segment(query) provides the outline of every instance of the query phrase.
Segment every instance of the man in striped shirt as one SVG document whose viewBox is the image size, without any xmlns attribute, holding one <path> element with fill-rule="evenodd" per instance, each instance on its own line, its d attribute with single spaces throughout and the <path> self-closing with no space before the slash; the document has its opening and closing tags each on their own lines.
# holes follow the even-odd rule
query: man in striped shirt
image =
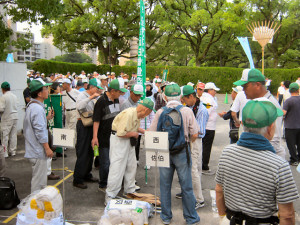
<svg viewBox="0 0 300 225">
<path fill-rule="evenodd" d="M 205 106 L 201 103 L 199 98 L 197 98 L 196 93 L 191 85 L 187 85 L 183 87 L 183 100 L 188 107 L 192 109 L 197 122 L 200 129 L 198 137 L 195 141 L 191 143 L 191 148 L 192 168 L 191 173 L 192 171 L 192 179 L 194 194 L 197 202 L 196 205 L 196 209 L 204 206 L 204 198 L 202 192 L 201 182 L 202 168 L 202 138 L 205 136 L 206 126 L 209 116 L 208 112 Z M 180 199 L 181 193 L 175 196 Z"/>
<path fill-rule="evenodd" d="M 248 224 L 279 224 L 278 216 L 272 216 L 278 211 L 281 225 L 295 225 L 295 216 L 293 202 L 299 198 L 299 195 L 288 162 L 277 155 L 274 148 L 270 142 L 274 135 L 276 127 L 276 119 L 284 114 L 283 112 L 266 99 L 248 101 L 242 112 L 242 122 L 245 132 L 242 133 L 238 142 L 228 146 L 223 150 L 220 160 L 216 176 L 216 198 L 218 210 L 221 220 L 225 219 L 225 214 L 232 224 L 243 224 L 243 220 Z"/>
</svg>

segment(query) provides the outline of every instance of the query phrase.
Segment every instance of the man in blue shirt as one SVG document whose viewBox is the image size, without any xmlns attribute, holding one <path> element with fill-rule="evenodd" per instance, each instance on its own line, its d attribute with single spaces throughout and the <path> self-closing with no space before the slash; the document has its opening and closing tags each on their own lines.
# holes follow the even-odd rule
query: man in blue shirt
<svg viewBox="0 0 300 225">
<path fill-rule="evenodd" d="M 25 143 L 25 158 L 28 158 L 32 166 L 31 192 L 39 190 L 47 186 L 47 157 L 52 158 L 53 152 L 50 148 L 48 143 L 48 139 L 47 120 L 44 107 L 44 100 L 48 98 L 48 86 L 52 85 L 50 83 L 46 83 L 40 78 L 31 81 L 29 86 L 31 94 L 31 100 L 28 104 L 26 109 L 23 127 L 24 131 Z M 53 117 L 52 113 L 49 115 Z"/>
<path fill-rule="evenodd" d="M 192 109 L 200 129 L 198 137 L 195 142 L 191 142 L 191 148 L 192 168 L 191 173 L 192 171 L 192 179 L 194 194 L 197 202 L 195 207 L 196 209 L 200 208 L 204 206 L 204 198 L 202 192 L 201 182 L 202 166 L 202 139 L 205 135 L 205 130 L 209 115 L 207 110 L 205 106 L 201 103 L 199 98 L 197 98 L 196 93 L 193 88 L 193 87 L 189 85 L 185 85 L 183 88 L 183 95 L 182 99 L 188 107 Z M 181 193 L 176 195 L 177 199 L 181 197 Z"/>
</svg>

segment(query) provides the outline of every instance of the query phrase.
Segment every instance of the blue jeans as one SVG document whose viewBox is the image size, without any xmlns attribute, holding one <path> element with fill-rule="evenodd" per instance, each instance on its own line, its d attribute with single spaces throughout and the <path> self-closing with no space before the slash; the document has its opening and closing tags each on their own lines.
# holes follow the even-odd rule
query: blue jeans
<svg viewBox="0 0 300 225">
<path fill-rule="evenodd" d="M 103 188 L 107 186 L 107 182 L 109 170 L 110 163 L 109 154 L 109 148 L 104 147 L 100 147 L 99 150 L 99 176 L 100 180 L 99 183 L 99 187 Z"/>
<path fill-rule="evenodd" d="M 160 174 L 160 195 L 161 205 L 162 211 L 160 215 L 163 221 L 169 221 L 172 219 L 171 202 L 171 194 L 172 182 L 175 169 L 176 169 L 178 176 L 182 192 L 183 215 L 185 219 L 187 224 L 192 224 L 196 223 L 200 221 L 200 219 L 195 209 L 196 201 L 193 191 L 192 183 L 191 170 L 191 159 L 188 165 L 186 151 L 184 150 L 176 155 L 170 155 L 170 168 L 159 168 Z M 190 150 L 189 152 L 189 158 L 190 156 Z"/>
</svg>

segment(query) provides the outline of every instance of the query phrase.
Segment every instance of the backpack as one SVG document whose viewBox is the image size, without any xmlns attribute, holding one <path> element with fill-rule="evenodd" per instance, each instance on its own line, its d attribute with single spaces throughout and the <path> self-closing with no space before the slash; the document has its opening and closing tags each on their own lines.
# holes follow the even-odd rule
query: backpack
<svg viewBox="0 0 300 225">
<path fill-rule="evenodd" d="M 158 122 L 157 127 L 157 131 L 168 132 L 169 147 L 169 151 L 171 155 L 176 154 L 180 152 L 185 149 L 187 150 L 187 143 L 185 139 L 184 132 L 183 121 L 182 116 L 180 110 L 183 106 L 179 105 L 175 108 L 162 107 L 163 111 L 160 116 Z"/>
<path fill-rule="evenodd" d="M 0 210 L 6 210 L 11 209 L 17 206 L 20 202 L 20 200 L 17 194 L 15 187 L 15 182 L 9 178 L 5 177 L 0 177 Z"/>
</svg>

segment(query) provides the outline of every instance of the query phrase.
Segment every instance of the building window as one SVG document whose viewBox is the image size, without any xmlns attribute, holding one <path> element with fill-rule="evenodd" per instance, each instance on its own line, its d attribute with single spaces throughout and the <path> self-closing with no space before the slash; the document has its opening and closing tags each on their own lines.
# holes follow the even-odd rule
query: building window
<svg viewBox="0 0 300 225">
<path fill-rule="evenodd" d="M 25 61 L 30 61 L 30 57 L 25 57 Z"/>
<path fill-rule="evenodd" d="M 30 55 L 30 51 L 26 51 L 25 53 L 26 55 Z"/>
<path fill-rule="evenodd" d="M 24 57 L 22 56 L 18 56 L 17 59 L 20 60 L 24 60 Z"/>
</svg>

